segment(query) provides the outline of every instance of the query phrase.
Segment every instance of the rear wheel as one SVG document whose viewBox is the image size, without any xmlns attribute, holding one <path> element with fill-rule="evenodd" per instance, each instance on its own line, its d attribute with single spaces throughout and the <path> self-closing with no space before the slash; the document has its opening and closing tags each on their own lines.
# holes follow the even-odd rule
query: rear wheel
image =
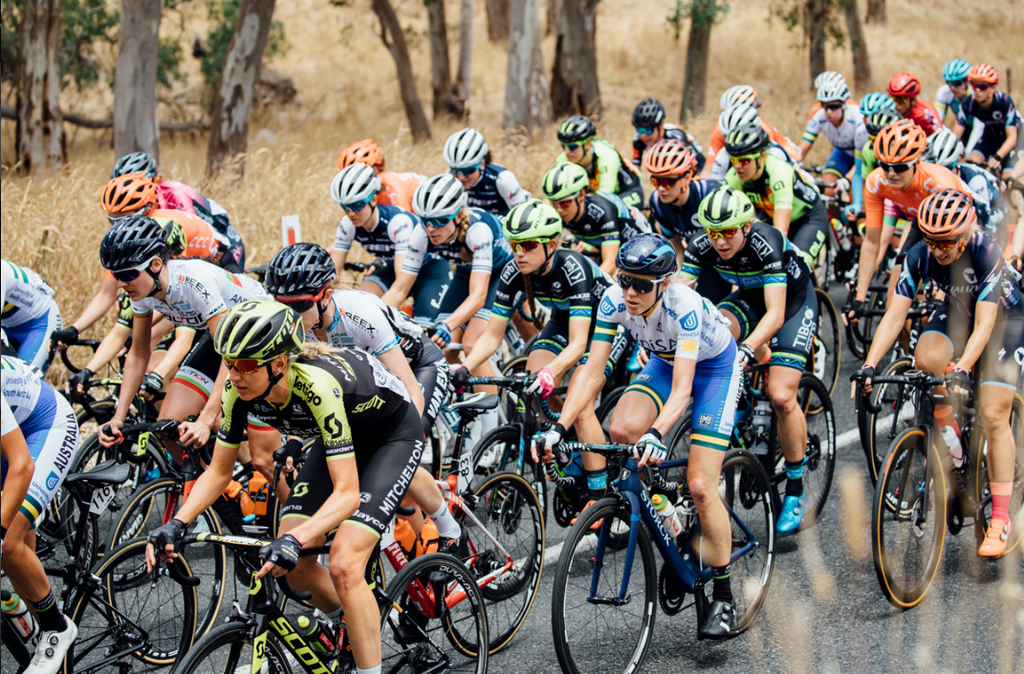
<svg viewBox="0 0 1024 674">
<path fill-rule="evenodd" d="M 1011 412 L 1010 424 L 1016 450 L 1013 483 L 1009 507 L 1011 521 L 1011 531 L 1004 556 L 1014 551 L 1020 543 L 1024 530 L 1024 398 L 1017 392 Z M 974 495 L 976 502 L 982 504 L 979 517 L 976 521 L 976 535 L 979 546 L 984 538 L 991 520 L 992 508 L 989 486 L 987 454 L 988 450 L 987 442 L 980 428 L 976 426 L 976 436 L 981 438 L 979 449 L 972 453 L 979 458 L 975 463 L 976 471 L 973 482 L 976 491 Z"/>
<path fill-rule="evenodd" d="M 810 370 L 824 382 L 828 390 L 829 396 L 833 394 L 837 385 L 842 359 L 842 341 L 837 311 L 834 303 L 829 295 L 821 288 L 815 290 L 818 308 L 817 328 L 812 350 L 811 357 L 808 362 Z"/>
</svg>

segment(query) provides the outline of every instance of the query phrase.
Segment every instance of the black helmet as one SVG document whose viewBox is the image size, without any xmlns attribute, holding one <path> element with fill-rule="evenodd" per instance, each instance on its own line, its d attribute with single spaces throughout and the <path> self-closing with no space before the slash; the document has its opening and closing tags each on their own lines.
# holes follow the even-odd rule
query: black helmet
<svg viewBox="0 0 1024 674">
<path fill-rule="evenodd" d="M 663 105 L 657 100 L 653 98 L 646 98 L 637 105 L 632 114 L 632 123 L 635 128 L 651 128 L 656 127 L 661 124 L 665 117 L 665 110 Z"/>
<path fill-rule="evenodd" d="M 678 271 L 678 259 L 674 248 L 667 240 L 658 234 L 648 233 L 642 233 L 632 237 L 620 248 L 616 260 L 616 268 L 630 273 L 654 277 L 662 279 Z"/>
<path fill-rule="evenodd" d="M 145 174 L 149 178 L 155 178 L 157 171 L 157 164 L 154 158 L 146 152 L 134 152 L 121 157 L 115 163 L 110 177 L 113 179 L 129 173 L 135 173 L 140 172 Z"/>
<path fill-rule="evenodd" d="M 117 271 L 136 268 L 157 256 L 164 257 L 168 253 L 167 232 L 153 219 L 143 214 L 135 214 L 115 221 L 102 239 L 100 247 L 100 258 L 102 266 L 108 270 Z"/>
<path fill-rule="evenodd" d="M 884 108 L 873 113 L 864 118 L 864 123 L 869 135 L 873 137 L 878 135 L 883 128 L 889 125 L 899 121 L 904 118 L 893 108 Z"/>
<path fill-rule="evenodd" d="M 329 253 L 316 243 L 300 242 L 288 246 L 277 253 L 268 265 L 264 285 L 269 293 L 276 296 L 316 294 L 336 278 L 336 267 Z"/>
<path fill-rule="evenodd" d="M 725 145 L 728 155 L 736 157 L 757 154 L 767 149 L 770 143 L 768 132 L 763 128 L 759 122 L 752 122 L 741 126 L 731 131 L 726 138 Z"/>
<path fill-rule="evenodd" d="M 570 117 L 559 125 L 557 132 L 557 136 L 560 143 L 581 143 L 596 136 L 596 127 L 593 121 L 588 117 L 581 115 L 575 115 Z"/>
</svg>

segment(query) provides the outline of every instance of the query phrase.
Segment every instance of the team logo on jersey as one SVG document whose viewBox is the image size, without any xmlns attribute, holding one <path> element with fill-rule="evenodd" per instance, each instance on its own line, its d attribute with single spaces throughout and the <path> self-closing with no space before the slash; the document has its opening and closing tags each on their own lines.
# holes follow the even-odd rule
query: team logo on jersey
<svg viewBox="0 0 1024 674">
<path fill-rule="evenodd" d="M 509 262 L 503 267 L 500 278 L 504 283 L 510 283 L 512 280 L 519 272 L 518 266 L 513 262 Z"/>
<path fill-rule="evenodd" d="M 46 486 L 48 491 L 52 491 L 56 489 L 60 481 L 60 476 L 55 472 L 51 471 L 49 475 L 46 480 Z"/>
<path fill-rule="evenodd" d="M 684 353 L 697 353 L 698 346 L 695 340 L 686 340 L 682 342 L 680 347 Z"/>
<path fill-rule="evenodd" d="M 578 261 L 572 257 L 566 257 L 563 268 L 565 276 L 571 285 L 575 285 L 583 281 L 585 277 L 585 271 Z M 554 284 L 552 286 L 554 289 Z"/>
<path fill-rule="evenodd" d="M 754 250 L 758 255 L 762 259 L 769 255 L 772 249 L 771 244 L 759 233 L 753 233 L 750 238 L 750 243 Z"/>
<path fill-rule="evenodd" d="M 600 312 L 607 315 L 611 315 L 615 313 L 615 304 L 610 297 L 605 296 L 601 302 L 600 308 Z"/>
<path fill-rule="evenodd" d="M 978 283 L 977 275 L 973 267 L 968 267 L 963 270 L 963 275 L 966 282 L 972 286 Z"/>
<path fill-rule="evenodd" d="M 698 426 L 708 428 L 713 424 L 714 415 L 706 414 L 700 414 L 698 422 Z"/>
<path fill-rule="evenodd" d="M 691 311 L 685 315 L 681 321 L 682 328 L 686 331 L 693 331 L 697 329 L 699 324 L 699 321 L 695 311 Z"/>
</svg>

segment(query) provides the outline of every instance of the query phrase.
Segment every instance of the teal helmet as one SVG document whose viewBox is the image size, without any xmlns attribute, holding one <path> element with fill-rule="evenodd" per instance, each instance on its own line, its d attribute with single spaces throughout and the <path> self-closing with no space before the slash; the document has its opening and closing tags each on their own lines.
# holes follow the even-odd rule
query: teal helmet
<svg viewBox="0 0 1024 674">
<path fill-rule="evenodd" d="M 895 101 L 885 92 L 872 92 L 863 97 L 860 102 L 859 107 L 862 117 L 866 117 L 882 109 L 895 109 Z"/>
<path fill-rule="evenodd" d="M 969 71 L 971 70 L 972 64 L 964 59 L 955 58 L 947 62 L 944 67 L 942 73 L 943 78 L 947 83 L 960 81 L 967 79 Z"/>
</svg>

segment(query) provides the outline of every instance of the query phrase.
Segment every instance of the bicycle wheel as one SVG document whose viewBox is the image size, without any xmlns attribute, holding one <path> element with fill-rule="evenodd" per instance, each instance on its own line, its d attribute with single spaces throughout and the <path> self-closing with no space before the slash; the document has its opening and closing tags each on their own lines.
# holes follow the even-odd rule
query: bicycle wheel
<svg viewBox="0 0 1024 674">
<path fill-rule="evenodd" d="M 476 504 L 470 510 L 486 531 L 467 517 L 460 520 L 468 532 L 471 557 L 465 562 L 477 581 L 491 574 L 502 572 L 500 576 L 480 588 L 485 602 L 490 640 L 490 655 L 495 654 L 511 641 L 527 617 L 537 594 L 543 565 L 545 538 L 543 514 L 538 496 L 524 478 L 513 473 L 501 473 L 490 476 L 475 492 Z M 498 546 L 512 558 L 511 568 L 503 571 L 508 561 Z"/>
<path fill-rule="evenodd" d="M 1012 521 L 1010 537 L 1007 543 L 1007 550 L 1001 557 L 1013 552 L 1020 543 L 1024 528 L 1024 399 L 1018 391 L 1015 397 L 1011 411 L 1010 425 L 1016 450 L 1013 482 L 1009 510 Z M 992 511 L 989 485 L 987 460 L 988 448 L 986 439 L 979 424 L 975 429 L 976 436 L 980 438 L 978 449 L 972 450 L 972 454 L 979 459 L 975 461 L 976 473 L 972 482 L 976 490 L 974 496 L 977 503 L 982 504 L 980 515 L 975 524 L 977 542 L 979 546 L 984 538 L 991 518 Z"/>
<path fill-rule="evenodd" d="M 147 574 L 145 564 L 145 539 L 135 539 L 111 551 L 93 571 L 98 583 L 86 590 L 80 589 L 69 603 L 71 610 L 68 616 L 78 625 L 79 633 L 65 660 L 63 671 L 68 674 L 90 667 L 95 671 L 114 671 L 124 674 L 151 671 L 171 664 L 192 646 L 197 616 L 195 588 L 181 586 L 169 577 L 166 567 L 161 565 L 159 574 Z M 180 557 L 186 571 L 190 568 L 185 557 Z"/>
<path fill-rule="evenodd" d="M 903 397 L 900 399 L 901 387 L 894 384 L 878 384 L 872 391 L 869 398 L 873 404 L 884 408 L 877 416 L 868 412 L 868 424 L 867 443 L 864 447 L 868 460 L 869 473 L 873 484 L 876 484 L 885 453 L 893 439 L 913 421 L 916 412 L 919 393 L 917 389 L 908 386 L 902 388 Z M 891 364 L 884 372 L 884 376 L 897 376 L 902 375 L 913 368 L 913 360 L 909 358 L 902 358 Z M 894 413 L 898 414 L 898 418 L 894 419 Z"/>
<path fill-rule="evenodd" d="M 834 393 L 838 380 L 842 359 L 842 343 L 838 313 L 834 303 L 829 295 L 823 290 L 819 288 L 815 290 L 818 306 L 817 329 L 811 356 L 808 362 L 812 372 L 824 382 L 830 396 Z"/>
<path fill-rule="evenodd" d="M 941 459 L 935 449 L 927 446 L 925 431 L 918 426 L 904 430 L 893 443 L 884 463 L 872 502 L 872 546 L 876 574 L 884 596 L 895 606 L 902 609 L 914 607 L 924 598 L 938 572 L 946 528 L 946 483 Z"/>
<path fill-rule="evenodd" d="M 518 426 L 505 425 L 494 429 L 482 438 L 473 448 L 473 457 L 474 475 L 469 486 L 475 493 L 491 475 L 508 470 L 519 475 L 518 460 L 521 452 L 526 453 L 522 475 L 527 481 L 540 500 L 544 525 L 549 511 L 549 494 L 543 472 L 538 465 L 534 464 L 530 456 L 529 439 L 521 438 Z"/>
<path fill-rule="evenodd" d="M 216 627 L 196 643 L 175 668 L 172 674 L 224 674 L 228 672 L 243 672 L 255 674 L 290 674 L 294 671 L 290 664 L 290 659 L 286 650 L 272 633 L 265 633 L 265 638 L 258 639 L 256 649 L 263 656 L 262 664 L 259 669 L 252 670 L 254 642 L 251 625 L 238 619 Z"/>
<path fill-rule="evenodd" d="M 606 537 L 611 528 L 629 528 L 631 515 L 625 501 L 615 497 L 605 497 L 594 504 L 581 515 L 570 531 L 560 555 L 553 585 L 552 625 L 555 648 L 562 672 L 569 674 L 594 674 L 631 673 L 640 671 L 653 631 L 658 582 L 655 566 L 655 553 L 645 528 L 640 525 L 636 550 L 630 553 L 625 545 L 620 551 L 608 546 L 598 549 L 599 537 L 591 534 L 590 527 L 597 519 L 606 518 L 601 533 Z M 629 587 L 622 587 L 624 570 L 629 562 Z M 613 601 L 619 596 L 626 598 L 623 602 Z"/>
<path fill-rule="evenodd" d="M 801 377 L 796 399 L 805 415 L 807 426 L 807 441 L 803 480 L 806 495 L 807 513 L 800 527 L 801 530 L 813 526 L 823 509 L 828 497 L 833 479 L 836 457 L 835 416 L 830 398 L 825 385 L 816 376 L 805 374 Z"/>
<path fill-rule="evenodd" d="M 479 645 L 489 643 L 487 617 L 482 596 L 471 573 L 457 558 L 445 554 L 433 553 L 416 558 L 389 580 L 381 616 L 382 670 L 394 674 L 418 674 L 422 672 L 441 672 L 486 674 L 489 650 Z"/>
</svg>

